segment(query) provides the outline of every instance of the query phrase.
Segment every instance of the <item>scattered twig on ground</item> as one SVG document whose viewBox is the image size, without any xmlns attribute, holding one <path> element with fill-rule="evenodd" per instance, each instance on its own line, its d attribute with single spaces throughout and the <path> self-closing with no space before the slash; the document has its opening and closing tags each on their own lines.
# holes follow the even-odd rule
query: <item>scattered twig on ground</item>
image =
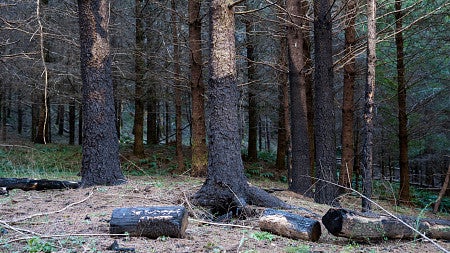
<svg viewBox="0 0 450 253">
<path fill-rule="evenodd" d="M 99 237 L 124 236 L 129 236 L 126 234 L 80 234 L 75 233 L 71 234 L 67 234 L 51 235 L 42 235 L 38 234 L 36 235 L 40 238 L 52 239 L 70 237 Z M 31 239 L 34 237 L 26 236 L 28 237 L 24 237 L 8 240 L 10 241 L 0 242 L 0 245 L 4 245 L 15 242 L 27 240 Z"/>
<path fill-rule="evenodd" d="M 194 216 L 196 219 L 200 219 L 199 218 L 196 213 L 192 207 L 190 202 L 188 198 L 187 197 L 185 192 L 183 192 L 183 195 L 186 203 L 187 203 L 189 210 Z"/>
<path fill-rule="evenodd" d="M 84 202 L 90 198 L 93 194 L 92 190 L 87 197 L 81 200 L 70 204 L 59 210 L 48 212 L 43 213 L 39 213 L 33 214 L 28 216 L 15 219 L 7 222 L 9 223 L 14 223 L 41 216 L 49 215 L 58 213 L 62 212 L 71 207 L 79 204 Z"/>
<path fill-rule="evenodd" d="M 37 235 L 39 236 L 40 234 L 27 229 L 19 228 L 9 225 L 7 222 L 0 220 L 0 224 L 5 227 L 5 228 L 10 229 L 18 233 L 23 235 L 25 231 L 25 233 L 27 233 L 35 235 Z"/>
<path fill-rule="evenodd" d="M 199 223 L 212 225 L 219 226 L 232 227 L 236 227 L 249 229 L 253 229 L 255 228 L 251 226 L 239 225 L 235 224 L 221 223 L 211 222 L 200 220 L 189 218 L 189 220 L 195 222 Z"/>
</svg>

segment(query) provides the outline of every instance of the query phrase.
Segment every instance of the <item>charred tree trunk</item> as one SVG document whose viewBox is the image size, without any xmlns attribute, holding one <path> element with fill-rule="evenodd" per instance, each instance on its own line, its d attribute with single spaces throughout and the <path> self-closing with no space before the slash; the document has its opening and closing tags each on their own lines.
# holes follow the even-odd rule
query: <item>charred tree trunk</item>
<svg viewBox="0 0 450 253">
<path fill-rule="evenodd" d="M 192 107 L 192 165 L 191 176 L 205 176 L 207 169 L 207 159 L 208 161 L 206 142 L 206 135 L 205 114 L 204 101 L 205 89 L 202 77 L 202 65 L 201 31 L 201 25 L 200 9 L 202 0 L 189 0 L 188 4 L 189 18 L 189 44 L 191 52 L 191 79 Z"/>
<path fill-rule="evenodd" d="M 318 0 L 314 2 L 314 24 L 315 66 L 314 87 L 315 99 L 314 103 L 315 109 L 314 125 L 315 137 L 315 156 L 316 176 L 317 180 L 315 188 L 314 200 L 318 203 L 328 204 L 330 205 L 334 203 L 338 194 L 338 188 L 334 185 L 337 181 L 336 164 L 335 122 L 334 107 L 333 69 L 332 56 L 332 25 L 330 0 Z"/>
<path fill-rule="evenodd" d="M 22 91 L 18 90 L 18 100 L 19 100 L 17 104 L 17 128 L 18 134 L 22 134 L 23 130 L 23 120 L 24 112 L 22 102 L 23 98 Z"/>
<path fill-rule="evenodd" d="M 292 25 L 288 25 L 287 30 L 288 59 L 289 65 L 290 103 L 291 142 L 292 148 L 292 166 L 289 181 L 289 189 L 295 192 L 305 195 L 312 195 L 311 189 L 310 168 L 310 162 L 307 109 L 305 66 L 303 48 L 303 38 L 304 32 L 300 27 L 304 25 L 302 9 L 302 0 L 287 0 L 286 5 L 287 9 L 290 14 Z"/>
<path fill-rule="evenodd" d="M 402 23 L 403 14 L 402 9 L 402 0 L 396 0 L 395 3 L 395 38 L 397 57 L 397 83 L 398 105 L 398 112 L 399 130 L 398 134 L 399 142 L 399 156 L 400 180 L 399 199 L 400 203 L 410 203 L 411 199 L 410 194 L 410 180 L 409 175 L 408 152 L 408 133 L 407 124 L 406 91 L 405 69 L 404 58 Z"/>
<path fill-rule="evenodd" d="M 248 153 L 247 157 L 248 161 L 257 161 L 257 149 L 258 127 L 258 118 L 257 102 L 255 85 L 256 77 L 256 70 L 254 50 L 254 35 L 252 35 L 253 25 L 253 21 L 251 20 L 251 16 L 244 18 L 246 33 L 246 37 L 247 71 L 248 95 L 248 145 L 247 149 Z M 247 9 L 251 9 L 251 8 L 247 2 Z"/>
<path fill-rule="evenodd" d="M 339 184 L 344 187 L 351 188 L 351 182 L 353 171 L 354 147 L 354 137 L 353 133 L 354 119 L 354 88 L 356 71 L 355 54 L 354 50 L 356 41 L 356 31 L 355 27 L 356 11 L 356 0 L 351 0 L 347 2 L 346 13 L 348 21 L 345 31 L 345 57 L 347 62 L 344 66 L 344 75 L 342 113 L 342 157 L 341 162 Z M 341 189 L 341 193 L 345 190 Z"/>
<path fill-rule="evenodd" d="M 147 103 L 147 143 L 152 144 L 158 144 L 159 142 L 159 137 L 158 133 L 159 133 L 158 129 L 159 127 L 157 123 L 158 108 L 157 101 L 155 98 L 151 97 Z"/>
<path fill-rule="evenodd" d="M 287 157 L 290 137 L 289 104 L 289 89 L 288 76 L 286 72 L 284 71 L 287 67 L 287 41 L 285 37 L 282 37 L 281 42 L 281 46 L 279 60 L 279 64 L 282 70 L 278 72 L 277 78 L 279 85 L 279 107 L 278 112 L 279 118 L 278 127 L 277 154 L 276 165 L 277 171 L 282 172 L 286 171 L 287 167 Z"/>
<path fill-rule="evenodd" d="M 83 139 L 83 110 L 83 106 L 81 103 L 79 106 L 78 130 L 78 145 L 82 145 Z"/>
<path fill-rule="evenodd" d="M 142 13 L 143 0 L 135 0 L 135 12 L 136 18 L 135 22 L 136 30 L 135 38 L 136 42 L 136 46 L 134 55 L 135 57 L 135 92 L 134 97 L 135 107 L 134 122 L 133 131 L 134 137 L 133 154 L 139 157 L 143 157 L 144 155 L 143 133 L 144 115 L 144 103 L 143 99 L 144 93 L 144 74 L 145 70 L 144 47 L 144 27 Z"/>
<path fill-rule="evenodd" d="M 76 110 L 75 101 L 71 101 L 69 105 L 69 141 L 69 145 L 74 145 L 75 139 L 75 128 L 76 114 Z"/>
<path fill-rule="evenodd" d="M 119 145 L 116 129 L 110 56 L 109 47 L 108 31 L 109 9 L 109 1 L 105 0 L 78 0 L 78 7 L 80 34 L 81 58 L 81 74 L 83 86 L 83 122 L 83 126 L 82 165 L 81 175 L 82 177 L 81 186 L 86 187 L 96 185 L 117 185 L 125 182 L 125 178 L 121 171 L 119 157 Z"/>
<path fill-rule="evenodd" d="M 62 136 L 64 134 L 64 130 L 65 114 L 65 109 L 64 104 L 60 104 L 59 106 L 58 104 L 58 114 L 57 118 L 58 130 L 58 135 Z"/>
<path fill-rule="evenodd" d="M 171 5 L 172 11 L 171 15 L 172 29 L 172 33 L 174 56 L 174 92 L 175 98 L 176 130 L 176 153 L 178 170 L 183 172 L 184 168 L 184 161 L 182 141 L 182 97 L 181 78 L 180 74 L 181 70 L 180 63 L 180 53 L 178 35 L 178 27 L 176 15 L 176 8 L 175 1 L 171 0 Z"/>
<path fill-rule="evenodd" d="M 241 141 L 239 132 L 238 111 L 238 98 L 239 94 L 236 81 L 235 45 L 234 8 L 229 8 L 229 1 L 223 0 L 211 0 L 210 5 L 210 41 L 211 45 L 210 56 L 210 76 L 208 94 L 209 127 L 208 136 L 208 169 L 207 178 L 203 185 L 193 198 L 194 202 L 200 205 L 210 207 L 213 212 L 221 214 L 227 213 L 231 210 L 235 211 L 239 208 L 250 204 L 273 207 L 288 206 L 284 202 L 260 189 L 249 185 L 245 176 L 240 147 Z"/>
</svg>

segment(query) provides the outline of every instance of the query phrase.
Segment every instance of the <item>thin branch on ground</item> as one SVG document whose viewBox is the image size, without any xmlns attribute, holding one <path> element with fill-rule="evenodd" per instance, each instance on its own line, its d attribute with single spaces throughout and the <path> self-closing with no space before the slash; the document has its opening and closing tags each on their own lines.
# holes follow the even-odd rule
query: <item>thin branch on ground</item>
<svg viewBox="0 0 450 253">
<path fill-rule="evenodd" d="M 54 214 L 62 212 L 71 207 L 79 204 L 84 202 L 90 198 L 93 194 L 92 190 L 87 197 L 81 200 L 70 204 L 59 210 L 48 212 L 42 213 L 38 213 L 34 214 L 24 217 L 18 218 L 7 222 L 10 223 L 15 223 L 17 222 L 26 220 L 37 217 L 42 216 Z"/>
<path fill-rule="evenodd" d="M 254 229 L 254 227 L 250 226 L 241 225 L 233 224 L 223 223 L 209 222 L 201 220 L 189 218 L 189 221 L 191 221 L 199 223 L 212 225 L 219 226 L 232 227 L 236 227 L 250 229 Z"/>
</svg>

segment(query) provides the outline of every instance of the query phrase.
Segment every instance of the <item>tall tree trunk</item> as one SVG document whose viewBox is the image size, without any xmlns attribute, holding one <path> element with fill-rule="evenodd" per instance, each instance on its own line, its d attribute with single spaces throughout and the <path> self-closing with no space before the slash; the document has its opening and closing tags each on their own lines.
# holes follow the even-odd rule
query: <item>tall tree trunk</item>
<svg viewBox="0 0 450 253">
<path fill-rule="evenodd" d="M 1 128 L 0 126 L 1 132 L 1 138 L 3 142 L 6 142 L 7 136 L 6 125 L 7 121 L 6 118 L 7 118 L 5 98 L 4 89 L 5 91 L 3 84 L 0 83 L 0 110 Z"/>
<path fill-rule="evenodd" d="M 202 0 L 189 0 L 188 4 L 189 20 L 189 44 L 191 52 L 191 77 L 190 82 L 192 101 L 192 152 L 192 161 L 191 176 L 206 176 L 208 158 L 207 154 L 206 139 L 205 111 L 204 102 L 205 89 L 202 76 L 202 70 L 201 31 L 201 25 L 200 9 Z"/>
<path fill-rule="evenodd" d="M 171 6 L 172 10 L 171 15 L 173 48 L 174 52 L 174 92 L 175 98 L 176 128 L 176 153 L 178 169 L 180 171 L 184 171 L 184 162 L 182 142 L 182 95 L 181 78 L 180 74 L 181 70 L 180 63 L 180 52 L 178 36 L 178 24 L 176 10 L 175 0 L 171 0 Z"/>
<path fill-rule="evenodd" d="M 292 153 L 292 167 L 289 180 L 289 189 L 295 192 L 306 195 L 311 195 L 310 164 L 308 129 L 307 107 L 306 94 L 305 66 L 303 50 L 303 31 L 300 27 L 304 25 L 302 15 L 304 16 L 302 5 L 302 0 L 286 0 L 286 6 L 287 10 L 290 15 L 292 24 L 288 24 L 287 31 L 288 57 L 289 67 L 290 100 L 291 102 L 290 112 Z"/>
<path fill-rule="evenodd" d="M 362 176 L 363 176 L 362 191 L 364 196 L 362 199 L 362 212 L 371 211 L 371 203 L 366 199 L 372 197 L 372 183 L 373 161 L 373 134 L 374 126 L 373 122 L 374 112 L 375 78 L 376 56 L 376 0 L 367 0 L 367 45 L 367 79 L 365 89 L 364 121 L 364 132 Z"/>
<path fill-rule="evenodd" d="M 58 130 L 58 135 L 62 136 L 64 133 L 64 126 L 65 118 L 64 120 L 65 114 L 65 109 L 64 104 L 61 104 L 59 105 L 58 106 L 58 114 L 57 118 Z M 62 103 L 62 101 L 60 102 Z"/>
<path fill-rule="evenodd" d="M 83 134 L 84 136 L 83 129 L 83 104 L 80 104 L 79 106 L 79 110 L 78 127 L 78 145 L 82 145 L 83 139 Z"/>
<path fill-rule="evenodd" d="M 289 104 L 289 88 L 288 77 L 287 72 L 283 71 L 288 67 L 287 52 L 287 40 L 285 36 L 282 36 L 280 43 L 280 52 L 278 60 L 278 64 L 281 69 L 278 73 L 277 78 L 279 85 L 279 92 L 278 99 L 279 97 L 278 120 L 278 129 L 277 152 L 276 167 L 278 172 L 286 171 L 287 167 L 286 164 L 290 137 Z"/>
<path fill-rule="evenodd" d="M 50 122 L 51 117 L 50 116 L 50 109 L 49 104 L 50 106 L 49 98 L 45 99 L 43 94 L 40 104 L 39 102 L 39 108 L 37 126 L 37 130 L 36 135 L 34 139 L 34 143 L 46 144 L 47 143 L 51 142 L 50 137 L 50 129 L 51 125 Z"/>
<path fill-rule="evenodd" d="M 155 144 L 154 145 L 159 143 L 159 127 L 157 123 L 158 107 L 157 101 L 155 98 L 151 97 L 147 103 L 147 143 L 151 144 Z"/>
<path fill-rule="evenodd" d="M 332 31 L 331 8 L 329 0 L 318 0 L 314 2 L 314 23 L 315 67 L 314 88 L 315 96 L 315 118 L 314 116 L 316 173 L 317 182 L 315 188 L 314 200 L 318 203 L 322 203 L 331 205 L 335 202 L 338 195 L 338 188 L 334 185 L 337 181 L 336 166 L 335 120 L 334 109 L 333 67 L 332 58 Z"/>
<path fill-rule="evenodd" d="M 402 0 L 395 0 L 395 39 L 397 55 L 397 81 L 398 107 L 399 135 L 398 133 L 399 143 L 400 186 L 399 193 L 399 199 L 400 203 L 410 203 L 411 199 L 410 194 L 410 189 L 408 155 L 408 141 L 406 97 L 406 84 L 405 75 L 404 52 L 403 34 L 402 29 L 403 29 L 402 20 L 403 16 L 402 7 Z"/>
<path fill-rule="evenodd" d="M 136 46 L 134 55 L 135 57 L 135 89 L 134 100 L 135 104 L 134 125 L 133 129 L 134 137 L 133 154 L 139 157 L 143 157 L 144 155 L 143 133 L 144 115 L 144 103 L 143 99 L 144 91 L 144 80 L 143 80 L 145 69 L 145 63 L 143 51 L 144 49 L 144 27 L 142 13 L 143 4 L 143 0 L 135 0 L 135 20 L 136 32 L 135 36 Z"/>
<path fill-rule="evenodd" d="M 69 105 L 69 141 L 69 145 L 74 145 L 75 139 L 75 128 L 76 114 L 76 110 L 75 101 L 71 101 Z"/>
<path fill-rule="evenodd" d="M 258 127 L 258 114 L 257 105 L 255 84 L 256 78 L 256 70 L 254 50 L 254 35 L 252 35 L 253 25 L 252 17 L 250 16 L 244 19 L 246 31 L 246 47 L 247 63 L 248 103 L 248 148 L 247 146 L 248 155 L 247 157 L 248 161 L 257 161 L 257 149 Z M 247 9 L 252 9 L 247 2 Z"/>
<path fill-rule="evenodd" d="M 346 8 L 346 14 L 347 20 L 345 30 L 345 59 L 348 59 L 346 64 L 344 65 L 344 69 L 342 115 L 342 157 L 341 162 L 339 184 L 347 188 L 351 187 L 351 181 L 353 170 L 354 148 L 353 144 L 354 142 L 353 128 L 354 124 L 354 88 L 356 71 L 355 58 L 355 54 L 354 50 L 356 41 L 356 31 L 355 27 L 356 9 L 356 0 L 348 0 Z M 340 192 L 345 192 L 342 188 Z"/>
<path fill-rule="evenodd" d="M 313 77 L 311 69 L 313 69 L 313 62 L 311 58 L 311 43 L 309 33 L 309 31 L 304 31 L 303 42 L 303 48 L 306 74 L 305 72 L 306 99 L 308 127 L 309 152 L 310 160 L 310 167 L 311 183 L 315 184 L 315 158 L 314 123 L 314 103 L 313 98 L 314 94 L 313 89 Z M 309 1 L 303 1 L 303 13 L 307 13 L 309 6 Z"/>
<path fill-rule="evenodd" d="M 123 183 L 126 181 L 120 167 L 119 154 L 119 146 L 115 121 L 115 117 L 110 55 L 108 33 L 109 9 L 109 0 L 78 0 L 78 7 L 80 34 L 81 60 L 81 74 L 83 86 L 83 123 L 83 135 L 82 155 L 81 186 L 86 187 L 96 185 L 115 185 Z"/>
<path fill-rule="evenodd" d="M 32 103 L 31 108 L 31 140 L 33 143 L 36 137 L 39 115 L 39 106 L 37 101 L 40 99 L 36 98 L 32 93 L 31 98 Z"/>
<path fill-rule="evenodd" d="M 23 97 L 22 91 L 18 90 L 18 100 L 19 100 L 17 104 L 17 126 L 18 134 L 22 134 L 23 130 L 23 120 L 24 112 L 22 103 Z"/>
<path fill-rule="evenodd" d="M 210 77 L 208 90 L 209 118 L 208 145 L 209 149 L 208 158 L 208 169 L 207 178 L 202 187 L 194 196 L 194 203 L 209 207 L 216 213 L 227 213 L 249 204 L 280 207 L 288 205 L 260 189 L 249 185 L 245 176 L 240 147 L 241 141 L 239 133 L 238 110 L 238 99 L 239 95 L 236 78 L 235 47 L 234 8 L 229 5 L 230 1 L 224 0 L 210 0 L 210 43 L 211 47 L 210 54 Z"/>
<path fill-rule="evenodd" d="M 50 107 L 49 100 L 47 92 L 48 74 L 46 63 L 51 61 L 49 51 L 50 53 L 49 45 L 48 41 L 44 40 L 44 34 L 43 27 L 41 21 L 42 18 L 45 18 L 45 8 L 48 4 L 48 1 L 38 1 L 36 11 L 39 28 L 40 52 L 40 56 L 42 61 L 43 67 L 43 91 L 39 96 L 41 100 L 39 110 L 39 115 L 37 125 L 37 131 L 33 141 L 37 143 L 45 144 L 50 141 Z"/>
<path fill-rule="evenodd" d="M 169 103 L 166 99 L 164 102 L 165 112 L 165 144 L 169 144 L 170 140 L 170 126 L 171 122 L 170 117 L 170 108 Z"/>
</svg>

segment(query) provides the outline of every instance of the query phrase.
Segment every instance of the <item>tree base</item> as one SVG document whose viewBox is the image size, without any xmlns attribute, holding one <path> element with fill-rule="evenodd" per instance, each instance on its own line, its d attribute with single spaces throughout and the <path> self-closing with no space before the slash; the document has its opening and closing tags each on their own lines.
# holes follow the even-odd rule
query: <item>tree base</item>
<svg viewBox="0 0 450 253">
<path fill-rule="evenodd" d="M 247 183 L 241 188 L 234 187 L 234 189 L 227 185 L 222 183 L 214 183 L 210 180 L 207 180 L 199 191 L 193 196 L 192 201 L 194 204 L 210 208 L 212 213 L 215 215 L 223 215 L 232 212 L 233 215 L 237 215 L 243 211 L 247 205 L 252 205 L 271 208 L 291 208 L 293 207 L 276 197 L 259 188 L 252 186 Z"/>
</svg>

